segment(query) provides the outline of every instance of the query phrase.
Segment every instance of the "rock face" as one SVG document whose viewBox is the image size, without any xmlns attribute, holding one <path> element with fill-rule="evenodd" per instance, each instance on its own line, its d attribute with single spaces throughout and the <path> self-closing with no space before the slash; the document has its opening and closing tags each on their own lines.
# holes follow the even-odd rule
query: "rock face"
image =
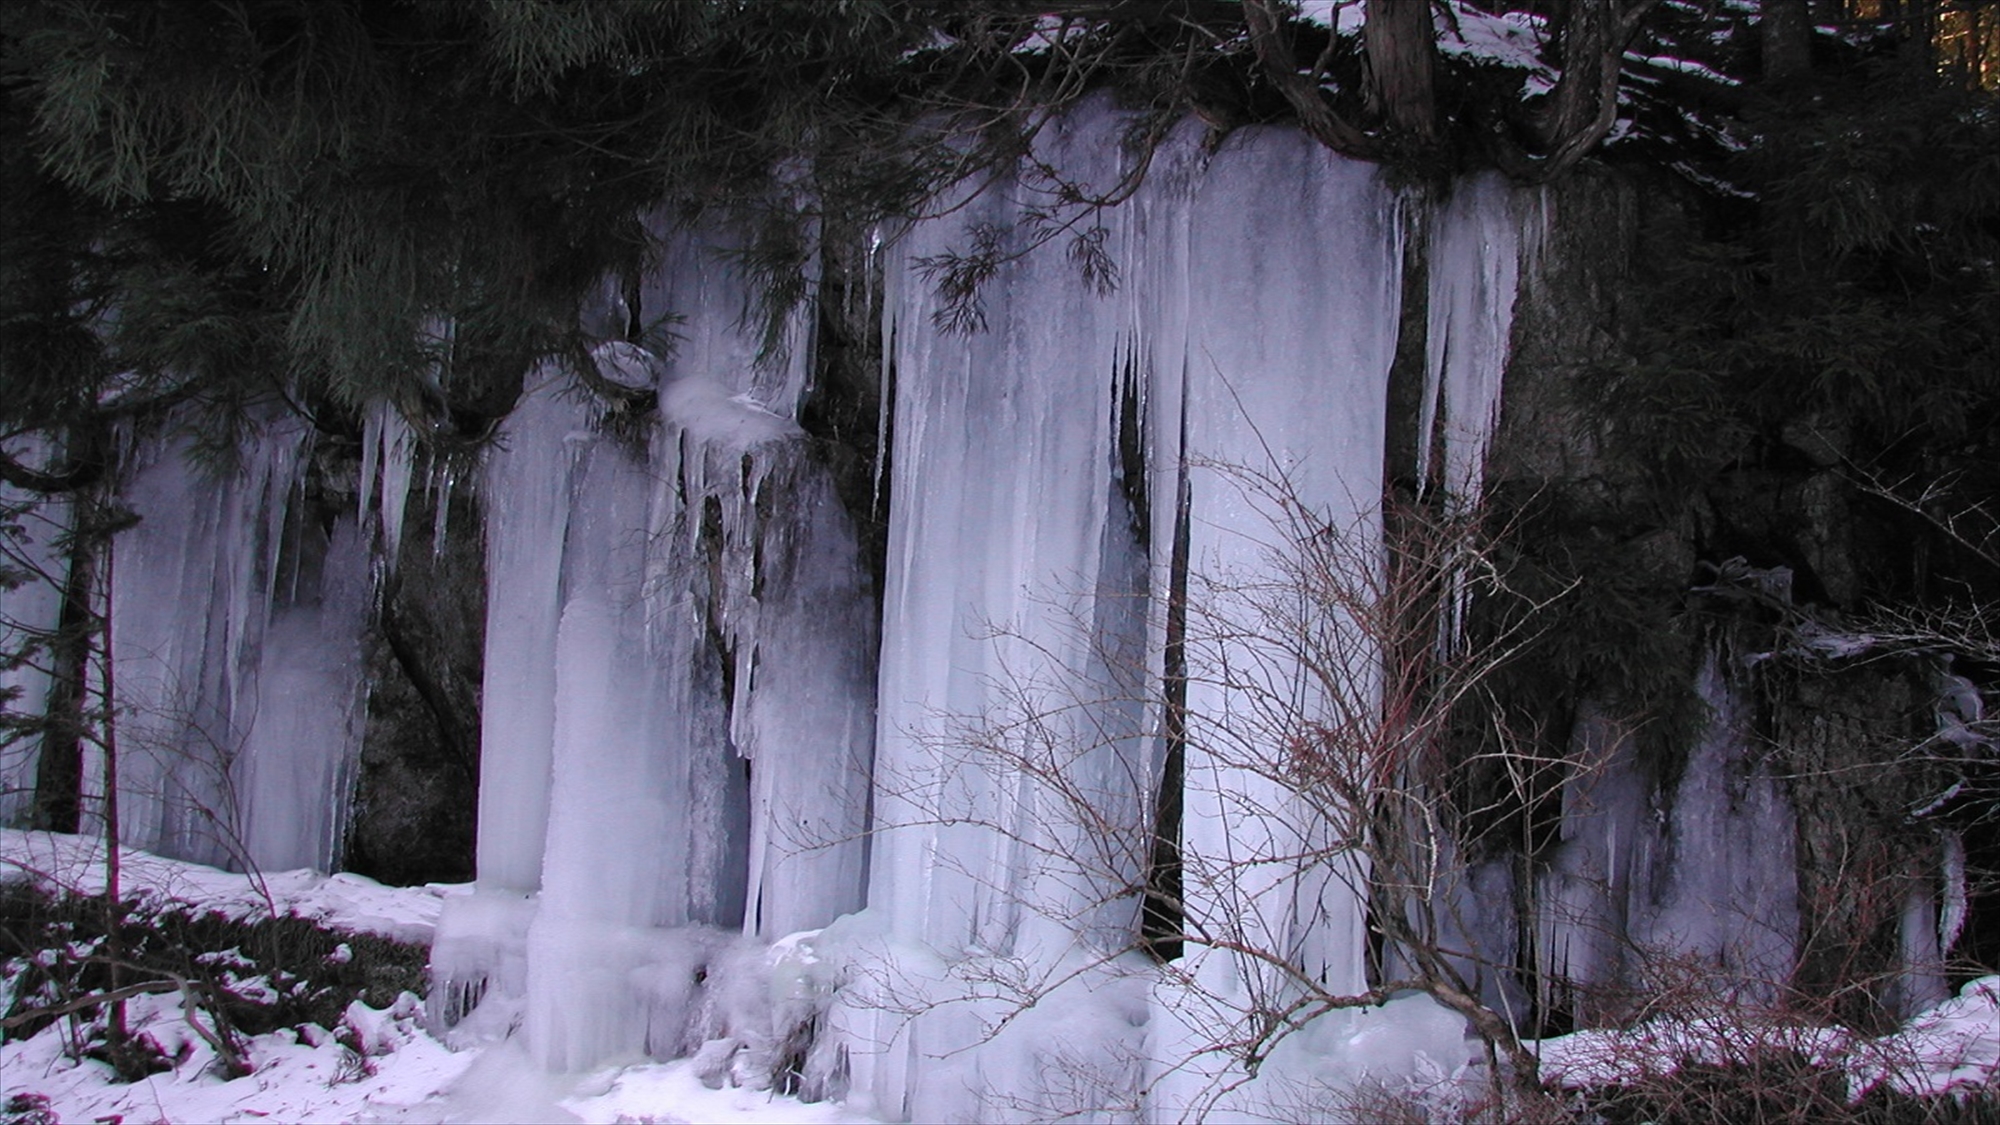
<svg viewBox="0 0 2000 1125">
<path fill-rule="evenodd" d="M 1700 412 L 1671 395 L 1651 398 L 1629 345 L 1661 297 L 1650 274 L 1686 229 L 1668 191 L 1626 179 L 1579 177 L 1551 195 L 1546 243 L 1519 310 L 1501 428 L 1487 469 L 1499 504 L 1527 514 L 1523 571 L 1547 588 L 1574 581 L 1572 605 L 1554 607 L 1556 628 L 1533 658 L 1543 669 L 1510 684 L 1522 727 L 1586 750 L 1579 761 L 1602 761 L 1588 795 L 1565 790 L 1558 829 L 1526 852 L 1540 890 L 1530 913 L 1579 912 L 1610 942 L 1624 993 L 1657 990 L 1670 967 L 1632 961 L 1664 937 L 1709 934 L 1697 965 L 1761 989 L 1767 1000 L 1866 1025 L 1941 997 L 1944 961 L 1988 949 L 1987 926 L 1956 870 L 1968 846 L 1983 855 L 1990 833 L 1965 814 L 1980 768 L 1942 741 L 1979 702 L 1985 667 L 1940 659 L 1942 642 L 1870 633 L 1872 606 L 1917 596 L 1952 549 L 1878 493 L 1848 441 L 1857 420 L 1828 414 L 1758 422 L 1723 400 Z M 1688 907 L 1686 872 L 1713 867 L 1701 917 L 1662 922 Z M 1557 1019 L 1619 1019 L 1620 989 L 1598 989 L 1599 998 Z M 1719 854 L 1700 838 L 1728 823 L 1731 843 Z M 1740 866 L 1761 854 L 1761 875 Z M 1985 746 L 1977 731 L 1952 737 Z M 1735 745 L 1718 760 L 1716 737 Z"/>
<path fill-rule="evenodd" d="M 419 532 L 379 591 L 374 626 L 367 636 L 368 720 L 358 762 L 353 815 L 348 834 L 345 868 L 394 884 L 471 881 L 479 762 L 478 743 L 486 589 L 481 529 L 483 496 L 438 474 L 406 517 Z"/>
</svg>

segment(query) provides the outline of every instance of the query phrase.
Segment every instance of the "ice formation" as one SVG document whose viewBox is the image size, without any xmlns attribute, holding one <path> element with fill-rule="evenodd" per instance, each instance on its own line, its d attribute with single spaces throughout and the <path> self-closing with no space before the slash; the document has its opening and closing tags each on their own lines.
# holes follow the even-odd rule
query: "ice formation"
<svg viewBox="0 0 2000 1125">
<path fill-rule="evenodd" d="M 772 364 L 734 326 L 749 287 L 726 264 L 680 235 L 641 297 L 649 307 L 695 308 L 671 357 L 622 340 L 601 345 L 595 357 L 604 379 L 658 395 L 657 418 L 616 419 L 578 397 L 550 370 L 511 417 L 487 472 L 489 614 L 477 894 L 449 906 L 437 942 L 440 1018 L 450 1023 L 481 997 L 521 1005 L 528 1047 L 544 1066 L 572 1070 L 633 1049 L 670 1056 L 701 1046 L 708 995 L 726 979 L 724 930 L 768 938 L 821 926 L 862 904 L 874 652 L 870 589 L 845 515 L 793 417 L 809 357 L 799 348 Z"/>
<path fill-rule="evenodd" d="M 1306 977 L 1333 994 L 1366 987 L 1365 870 L 1326 815 L 1307 814 L 1272 755 L 1301 729 L 1373 707 L 1378 654 L 1363 622 L 1316 605 L 1284 574 L 1303 538 L 1334 539 L 1345 580 L 1379 578 L 1388 425 L 1419 426 L 1420 474 L 1466 506 L 1478 502 L 1523 251 L 1517 193 L 1494 178 L 1463 183 L 1428 219 L 1428 345 L 1418 419 L 1389 417 L 1410 206 L 1373 166 L 1337 157 L 1291 131 L 1243 128 L 1212 149 L 1191 129 L 1167 138 L 1133 199 L 1100 212 L 1077 205 L 1134 172 L 1118 115 L 1100 106 L 1049 124 L 1020 175 L 970 192 L 948 213 L 880 234 L 889 532 L 880 603 L 832 480 L 797 419 L 810 388 L 810 307 L 764 328 L 725 231 L 661 229 L 657 265 L 603 308 L 595 374 L 659 405 L 636 413 L 581 392 L 555 367 L 537 372 L 472 482 L 484 512 L 487 581 L 477 891 L 445 902 L 434 948 L 433 1025 L 460 1039 L 514 1035 L 539 1067 L 570 1072 L 636 1053 L 692 1057 L 717 1081 L 798 1082 L 895 1118 L 1039 1120 L 1077 1108 L 1169 1118 L 1210 1107 L 1281 1115 L 1282 1097 L 1374 1070 L 1450 1074 L 1465 1063 L 1459 1018 L 1413 998 L 1313 1025 L 1270 1057 L 1259 1083 L 1219 1098 L 1230 1039 Z M 118 677 L 136 706 L 128 736 L 149 750 L 124 781 L 127 840 L 173 855 L 282 868 L 334 863 L 362 693 L 359 653 L 372 569 L 410 550 L 405 518 L 420 472 L 407 422 L 385 407 L 367 416 L 357 512 L 325 532 L 299 516 L 307 434 L 274 421 L 241 450 L 242 473 L 205 479 L 169 440 L 141 445 L 124 491 L 144 520 L 118 540 L 112 596 Z M 1220 939 L 1165 968 L 1133 951 L 1160 833 L 1174 841 L 1183 916 Z M 1011 231 L 981 300 L 984 332 L 949 332 L 935 271 L 984 231 Z M 1630 855 L 1622 826 L 1574 852 L 1583 866 Z M 1716 888 L 1672 887 L 1684 922 Z M 1686 815 L 1720 821 L 1691 789 Z M 682 316 L 666 334 L 644 324 L 667 310 Z"/>
<path fill-rule="evenodd" d="M 1706 965 L 1746 1003 L 1770 1002 L 1771 982 L 1785 979 L 1794 960 L 1799 908 L 1791 802 L 1782 781 L 1762 765 L 1742 691 L 1718 652 L 1704 664 L 1696 684 L 1711 716 L 1671 791 L 1656 794 L 1636 756 L 1630 733 L 1602 720 L 1580 724 L 1579 760 L 1589 764 L 1563 792 L 1562 842 L 1538 883 L 1537 951 L 1545 980 L 1566 980 L 1584 988 L 1630 979 L 1624 960 L 1642 949 L 1682 956 L 1687 965 Z"/>
<path fill-rule="evenodd" d="M 70 523 L 68 504 L 59 500 L 37 504 L 31 494 L 0 481 L 0 515 L 12 514 L 20 535 L 9 539 L 6 554 L 0 556 L 0 569 L 17 577 L 0 583 L 0 637 L 9 653 L 33 635 L 54 626 L 59 617 L 61 588 L 68 571 L 59 544 Z M 0 746 L 0 822 L 12 824 L 25 819 L 33 800 L 37 754 L 31 738 Z M 8 708 L 32 715 L 44 713 L 50 684 L 46 664 L 29 660 L 15 667 L 0 667 L 0 699 L 6 699 Z M 49 457 L 45 442 L 23 437 L 7 443 L 6 454 L 34 467 Z"/>
<path fill-rule="evenodd" d="M 109 578 L 111 648 L 120 700 L 119 812 L 125 842 L 179 857 L 243 868 L 332 867 L 338 856 L 364 697 L 360 645 L 370 598 L 369 549 L 352 518 L 324 529 L 305 514 L 301 493 L 311 438 L 303 422 L 275 419 L 258 428 L 233 454 L 238 464 L 211 473 L 195 467 L 184 440 L 145 438 L 129 459 L 121 496 L 140 521 L 114 538 L 101 566 Z M 86 779 L 86 791 L 102 792 L 102 784 Z"/>
</svg>

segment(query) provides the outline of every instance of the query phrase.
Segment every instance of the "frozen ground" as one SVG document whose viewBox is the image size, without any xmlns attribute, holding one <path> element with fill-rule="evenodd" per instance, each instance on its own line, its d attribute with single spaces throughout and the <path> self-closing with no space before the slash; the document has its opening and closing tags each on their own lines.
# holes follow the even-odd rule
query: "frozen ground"
<svg viewBox="0 0 2000 1125">
<path fill-rule="evenodd" d="M 131 1023 L 179 1061 L 175 1069 L 129 1085 L 113 1082 L 107 1065 L 68 1058 L 60 1022 L 30 1039 L 0 1044 L 4 1096 L 38 1095 L 57 1122 L 196 1122 L 767 1122 L 824 1124 L 875 1121 L 834 1104 L 809 1104 L 764 1092 L 704 1086 L 691 1062 L 617 1064 L 558 1079 L 544 1075 L 510 1044 L 453 1051 L 425 1032 L 418 998 L 406 992 L 386 1010 L 352 1003 L 337 1028 L 284 1029 L 249 1041 L 250 1075 L 232 1081 L 220 1077 L 211 1049 L 185 1022 L 177 996 L 141 996 L 128 1005 Z M 1586 1031 L 1541 1043 L 1546 1078 L 1572 1088 L 1617 1084 L 1669 1072 L 1682 1060 L 1724 1063 L 1775 1048 L 1847 1071 L 1854 1097 L 1880 1085 L 1918 1096 L 1990 1089 L 2000 1068 L 2000 977 L 1982 977 L 1889 1036 L 1868 1039 L 1837 1029 L 1711 1019 L 1659 1021 L 1624 1031 Z M 463 887 L 390 888 L 358 876 L 292 871 L 250 878 L 126 849 L 121 882 L 125 896 L 245 918 L 277 912 L 307 916 L 333 928 L 427 942 L 444 899 Z M 87 894 L 103 890 L 101 843 L 77 838 L 0 829 L 0 882 L 26 879 Z"/>
<path fill-rule="evenodd" d="M 814 1105 L 749 1089 L 706 1089 L 688 1061 L 610 1066 L 560 1080 L 543 1077 L 510 1046 L 452 1051 L 425 1032 L 418 998 L 407 993 L 385 1011 L 353 1003 L 338 1028 L 283 1030 L 251 1039 L 247 1053 L 253 1073 L 232 1081 L 220 1077 L 213 1052 L 188 1026 L 176 996 L 141 996 L 128 1003 L 130 1024 L 179 1060 L 175 1069 L 132 1084 L 114 1083 L 108 1065 L 66 1057 L 61 1022 L 29 1039 L 0 1044 L 0 1099 L 39 1094 L 58 1122 L 194 1123 L 257 1122 L 767 1122 L 809 1125 L 874 1121 L 829 1104 Z M 123 894 L 159 905 L 176 903 L 241 919 L 274 913 L 295 913 L 334 928 L 375 933 L 411 942 L 428 941 L 444 897 L 464 891 L 462 887 L 391 888 L 361 877 L 299 871 L 268 873 L 256 879 L 127 849 L 121 852 Z M 44 885 L 95 894 L 103 889 L 102 843 L 71 837 L 0 829 L 0 881 L 33 880 Z"/>
<path fill-rule="evenodd" d="M 1632 1083 L 1668 1073 L 1684 1061 L 1720 1065 L 1754 1065 L 1761 1055 L 1787 1054 L 1848 1073 L 1848 1094 L 1856 1099 L 1879 1087 L 1914 1096 L 1958 1095 L 1991 1090 L 2000 1071 L 2000 976 L 1985 976 L 1966 983 L 1958 994 L 1919 1014 L 1894 1033 L 1879 1037 L 1859 1036 L 1840 1028 L 1806 1027 L 1783 1022 L 1712 1019 L 1660 1019 L 1628 1030 L 1590 1030 L 1548 1040 L 1540 1045 L 1544 1077 L 1566 1088 L 1583 1088 Z"/>
</svg>

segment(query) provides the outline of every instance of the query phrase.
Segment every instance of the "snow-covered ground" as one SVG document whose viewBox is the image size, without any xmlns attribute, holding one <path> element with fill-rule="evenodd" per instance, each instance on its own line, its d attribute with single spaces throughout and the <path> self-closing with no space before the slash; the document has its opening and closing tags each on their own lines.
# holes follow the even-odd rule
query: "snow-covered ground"
<svg viewBox="0 0 2000 1125">
<path fill-rule="evenodd" d="M 1849 1095 L 1856 1100 L 1879 1087 L 1910 1096 L 1958 1095 L 1992 1090 L 2000 1073 L 2000 976 L 1984 976 L 1966 983 L 1958 994 L 1917 1015 L 1896 1032 L 1878 1037 L 1860 1036 L 1841 1028 L 1803 1026 L 1779 1021 L 1714 1018 L 1660 1019 L 1626 1030 L 1588 1030 L 1548 1040 L 1539 1045 L 1544 1077 L 1566 1088 L 1583 1088 L 1630 1084 L 1670 1073 L 1684 1061 L 1716 1065 L 1750 1065 L 1766 1054 L 1788 1054 L 1847 1074 Z"/>
<path fill-rule="evenodd" d="M 186 1023 L 178 995 L 140 996 L 127 1003 L 131 1028 L 155 1040 L 176 1068 L 131 1084 L 117 1083 L 107 1063 L 69 1058 L 60 1022 L 25 1040 L 0 1043 L 0 1104 L 19 1095 L 40 1096 L 57 1122 L 120 1120 L 130 1123 L 319 1122 L 774 1122 L 825 1125 L 874 1121 L 832 1104 L 808 1104 L 762 1091 L 704 1087 L 691 1062 L 632 1062 L 556 1079 L 543 1074 L 509 1044 L 453 1051 L 426 1032 L 418 997 L 406 992 L 385 1010 L 352 1003 L 338 1028 L 284 1029 L 249 1040 L 246 1054 L 253 1073 L 231 1081 L 222 1077 L 212 1048 Z M 420 943 L 429 941 L 444 898 L 467 890 L 453 885 L 395 889 L 355 875 L 292 871 L 251 877 L 122 849 L 121 894 L 157 908 L 177 905 L 242 920 L 292 913 L 333 928 Z M 104 889 L 104 858 L 101 841 L 0 829 L 0 882 L 30 879 L 43 886 L 92 895 Z"/>
<path fill-rule="evenodd" d="M 4 1098 L 36 1095 L 56 1121 L 195 1122 L 777 1122 L 827 1125 L 876 1121 L 833 1103 L 810 1104 L 768 1092 L 704 1085 L 693 1061 L 624 1063 L 562 1077 L 546 1075 L 510 1043 L 452 1050 L 426 1032 L 419 998 L 406 992 L 385 1010 L 353 1002 L 336 1028 L 283 1029 L 248 1041 L 250 1075 L 230 1081 L 221 1076 L 213 1050 L 186 1021 L 178 996 L 140 996 L 127 1006 L 132 1029 L 150 1036 L 177 1064 L 174 1069 L 131 1084 L 117 1083 L 106 1063 L 70 1058 L 60 1022 L 27 1039 L 0 1044 Z M 1914 1096 L 1990 1090 L 2000 1072 L 2000 976 L 1978 978 L 1892 1035 L 1869 1039 L 1838 1029 L 1720 1019 L 1660 1020 L 1630 1030 L 1581 1032 L 1540 1043 L 1545 1077 L 1568 1088 L 1617 1085 L 1669 1073 L 1683 1060 L 1723 1063 L 1778 1049 L 1848 1073 L 1855 1098 L 1880 1085 Z M 122 851 L 121 894 L 156 907 L 177 906 L 244 919 L 291 912 L 338 930 L 378 934 L 414 943 L 428 942 L 445 898 L 467 890 L 459 886 L 387 887 L 358 876 L 297 871 L 245 876 L 129 850 Z M 25 880 L 80 893 L 100 893 L 104 878 L 102 843 L 74 837 L 0 829 L 0 882 Z"/>
</svg>

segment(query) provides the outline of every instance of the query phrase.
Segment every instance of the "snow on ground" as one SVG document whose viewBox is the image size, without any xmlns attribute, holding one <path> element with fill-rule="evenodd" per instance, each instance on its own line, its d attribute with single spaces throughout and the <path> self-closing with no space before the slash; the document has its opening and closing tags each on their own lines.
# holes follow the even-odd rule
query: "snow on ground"
<svg viewBox="0 0 2000 1125">
<path fill-rule="evenodd" d="M 248 1041 L 249 1076 L 225 1081 L 209 1046 L 187 1022 L 177 996 L 141 996 L 127 1005 L 130 1024 L 178 1060 L 175 1069 L 129 1085 L 113 1082 L 107 1064 L 67 1056 L 61 1022 L 28 1039 L 0 1044 L 4 1095 L 39 1095 L 59 1122 L 391 1122 L 418 1125 L 451 1122 L 729 1123 L 748 1122 L 843 1125 L 876 1121 L 832 1103 L 810 1104 L 761 1091 L 705 1087 L 692 1061 L 634 1062 L 570 1076 L 543 1075 L 509 1042 L 454 1051 L 426 1033 L 419 998 L 406 992 L 385 1010 L 352 1003 L 337 1028 L 283 1029 Z M 1540 1043 L 1545 1077 L 1569 1088 L 1603 1086 L 1670 1072 L 1684 1060 L 1724 1063 L 1767 1049 L 1784 1050 L 1848 1072 L 1853 1097 L 1880 1085 L 1917 1096 L 1991 1087 L 2000 1071 L 2000 976 L 1977 978 L 1891 1035 L 1866 1039 L 1839 1029 L 1731 1019 L 1660 1020 L 1628 1030 L 1579 1032 Z M 297 871 L 250 877 L 124 849 L 121 885 L 129 897 L 248 919 L 278 911 L 309 917 L 329 927 L 421 942 L 430 939 L 443 898 L 466 890 L 455 886 L 390 888 L 360 877 Z M 103 890 L 101 842 L 65 836 L 0 829 L 0 882 L 31 879 L 43 886 L 89 894 Z"/>
<path fill-rule="evenodd" d="M 1953 996 L 1914 1017 L 1896 1032 L 1879 1037 L 1858 1036 L 1842 1028 L 1810 1027 L 1775 1020 L 1736 1018 L 1659 1019 L 1625 1030 L 1587 1030 L 1543 1041 L 1539 1046 L 1544 1078 L 1569 1089 L 1625 1084 L 1672 1073 L 1684 1062 L 1751 1065 L 1764 1053 L 1784 1053 L 1847 1072 L 1850 1096 L 1857 1100 L 1880 1085 L 1911 1096 L 1932 1096 L 1991 1089 L 2000 1075 L 2000 976 L 1985 976 L 1968 982 Z"/>
<path fill-rule="evenodd" d="M 349 1015 L 375 1028 L 370 1057 L 359 1055 L 338 1043 L 333 1032 L 309 1026 L 302 1036 L 283 1031 L 251 1039 L 247 1053 L 253 1074 L 228 1082 L 216 1073 L 214 1054 L 183 1020 L 178 997 L 143 996 L 128 1004 L 128 1018 L 134 1031 L 151 1036 L 165 1052 L 181 1060 L 175 1069 L 131 1084 L 117 1084 L 107 1063 L 65 1057 L 63 1026 L 60 1022 L 28 1040 L 0 1045 L 0 1070 L 8 1096 L 41 1095 L 58 1122 L 70 1123 L 121 1119 L 127 1122 L 215 1123 L 261 1121 L 308 1122 L 395 1120 L 405 1111 L 437 1101 L 474 1060 L 469 1053 L 455 1055 L 419 1029 L 414 996 L 406 997 L 386 1013 L 356 1005 Z"/>
<path fill-rule="evenodd" d="M 178 995 L 142 996 L 128 1002 L 128 1022 L 178 1061 L 174 1069 L 128 1085 L 115 1082 L 108 1064 L 68 1057 L 62 1021 L 29 1038 L 0 1043 L 0 1102 L 21 1094 L 43 1097 L 56 1122 L 119 1120 L 131 1123 L 354 1122 L 438 1123 L 457 1122 L 789 1123 L 793 1125 L 860 1125 L 875 1121 L 833 1104 L 806 1104 L 789 1097 L 736 1088 L 708 1089 L 688 1060 L 603 1067 L 580 1076 L 542 1075 L 510 1044 L 452 1051 L 425 1031 L 419 998 L 406 992 L 386 1010 L 353 1003 L 337 1028 L 284 1029 L 248 1040 L 246 1054 L 253 1073 L 231 1081 L 221 1076 L 213 1050 L 187 1021 Z M 332 927 L 427 944 L 444 898 L 469 889 L 455 886 L 390 888 L 358 876 L 300 871 L 246 876 L 121 848 L 121 892 L 155 907 L 174 905 L 244 920 L 290 912 Z M 34 881 L 43 887 L 85 894 L 102 893 L 103 842 L 55 834 L 0 830 L 0 882 Z"/>
<path fill-rule="evenodd" d="M 6 1096 L 39 1095 L 59 1123 L 122 1120 L 129 1123 L 374 1122 L 425 1125 L 444 1122 L 741 1123 L 784 1125 L 861 1125 L 875 1121 L 831 1104 L 807 1104 L 780 1095 L 733 1088 L 707 1089 L 687 1060 L 605 1067 L 578 1077 L 554 1078 L 540 1074 L 509 1044 L 453 1052 L 424 1032 L 415 996 L 408 995 L 386 1012 L 355 1004 L 348 1013 L 349 1042 L 363 1042 L 365 1055 L 340 1044 L 334 1032 L 308 1026 L 300 1036 L 283 1030 L 250 1040 L 248 1054 L 253 1074 L 231 1081 L 218 1076 L 211 1050 L 186 1026 L 176 998 L 144 997 L 130 1003 L 131 1026 L 182 1059 L 176 1069 L 129 1084 L 115 1083 L 108 1064 L 65 1057 L 61 1024 L 24 1041 L 0 1044 L 0 1068 Z"/>
<path fill-rule="evenodd" d="M 365 877 L 346 873 L 326 875 L 307 869 L 250 875 L 226 872 L 204 865 L 169 859 L 131 848 L 120 848 L 120 896 L 155 909 L 180 905 L 242 921 L 289 914 L 350 931 L 373 934 L 412 944 L 429 945 L 445 897 L 470 892 L 470 885 L 435 884 L 418 888 L 390 888 Z M 48 888 L 85 896 L 105 891 L 105 847 L 102 839 L 0 828 L 0 883 L 30 880 Z"/>
</svg>

